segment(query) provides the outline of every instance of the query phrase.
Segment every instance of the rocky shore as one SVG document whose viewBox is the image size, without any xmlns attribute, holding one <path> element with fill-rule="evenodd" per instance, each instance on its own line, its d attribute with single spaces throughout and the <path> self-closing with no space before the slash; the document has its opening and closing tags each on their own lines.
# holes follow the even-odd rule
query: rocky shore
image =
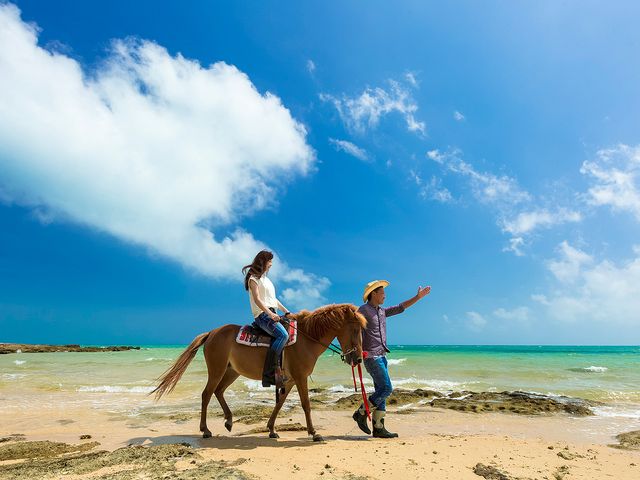
<svg viewBox="0 0 640 480">
<path fill-rule="evenodd" d="M 62 352 L 98 352 L 117 351 L 138 350 L 141 348 L 137 346 L 107 346 L 103 347 L 93 346 L 89 346 L 83 347 L 77 344 L 61 345 L 29 344 L 5 343 L 0 343 L 0 354 L 25 353 L 39 353 Z"/>
<path fill-rule="evenodd" d="M 126 447 L 111 451 L 101 450 L 95 447 L 101 444 L 94 442 L 75 445 L 51 441 L 17 442 L 13 441 L 0 447 L 0 460 L 17 460 L 18 462 L 4 465 L 0 464 L 0 477 L 9 480 L 17 480 L 27 478 L 59 478 L 63 476 L 98 478 L 106 479 L 111 478 L 127 479 L 140 478 L 156 479 L 173 478 L 195 479 L 247 479 L 256 478 L 233 468 L 244 462 L 207 461 L 188 444 L 170 444 L 147 447 L 138 446 Z"/>
<path fill-rule="evenodd" d="M 591 408 L 601 403 L 576 398 L 564 397 L 553 397 L 525 392 L 477 392 L 465 391 L 446 394 L 431 390 L 418 389 L 414 390 L 400 389 L 395 389 L 387 401 L 389 408 L 399 408 L 398 413 L 410 413 L 424 406 L 448 409 L 472 413 L 492 412 L 531 415 L 562 413 L 574 416 L 587 416 L 594 415 Z M 352 394 L 327 405 L 342 409 L 354 409 L 362 402 L 362 396 L 358 394 Z M 322 390 L 316 389 L 315 403 L 321 403 Z"/>
<path fill-rule="evenodd" d="M 453 392 L 446 394 L 432 390 L 418 389 L 395 389 L 387 402 L 387 408 L 394 415 L 410 415 L 420 413 L 432 408 L 442 409 L 471 414 L 496 413 L 517 416 L 543 416 L 588 417 L 595 416 L 592 407 L 602 405 L 598 402 L 568 397 L 553 397 L 524 392 Z M 127 419 L 131 423 L 140 422 L 144 425 L 148 422 L 166 420 L 181 424 L 196 420 L 201 415 L 198 408 L 188 407 L 184 410 L 167 413 L 164 406 L 154 405 L 138 409 L 135 419 Z M 359 394 L 353 394 L 336 399 L 330 392 L 321 388 L 314 388 L 311 392 L 312 409 L 316 411 L 351 412 L 360 405 L 363 397 Z M 266 423 L 273 410 L 273 402 L 248 403 L 244 405 L 231 405 L 234 422 L 249 425 Z M 281 416 L 303 412 L 293 394 L 294 402 L 289 401 L 282 407 Z M 223 411 L 217 409 L 209 414 L 222 417 Z M 624 440 L 629 444 L 639 441 L 633 438 Z"/>
</svg>

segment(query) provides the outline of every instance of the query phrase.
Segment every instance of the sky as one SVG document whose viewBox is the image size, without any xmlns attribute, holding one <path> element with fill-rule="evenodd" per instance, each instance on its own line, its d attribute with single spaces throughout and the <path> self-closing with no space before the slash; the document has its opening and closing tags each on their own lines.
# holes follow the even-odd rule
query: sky
<svg viewBox="0 0 640 480">
<path fill-rule="evenodd" d="M 264 247 L 277 254 L 271 275 L 281 301 L 293 311 L 344 302 L 359 304 L 365 283 L 386 278 L 388 306 L 412 298 L 420 285 L 433 287 L 430 295 L 388 323 L 389 344 L 640 344 L 640 49 L 639 4 L 633 1 L 441 2 L 420 1 L 288 2 L 127 2 L 0 2 L 0 341 L 32 343 L 134 344 L 179 344 L 225 323 L 250 323 L 252 317 L 240 270 Z"/>
</svg>

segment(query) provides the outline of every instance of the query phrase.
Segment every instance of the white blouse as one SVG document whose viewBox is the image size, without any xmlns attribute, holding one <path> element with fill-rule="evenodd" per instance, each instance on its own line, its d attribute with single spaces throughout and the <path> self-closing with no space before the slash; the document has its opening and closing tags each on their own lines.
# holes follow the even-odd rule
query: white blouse
<svg viewBox="0 0 640 480">
<path fill-rule="evenodd" d="M 269 278 L 264 273 L 260 278 L 253 275 L 249 277 L 249 282 L 256 282 L 258 295 L 262 301 L 263 304 L 268 308 L 273 308 L 277 310 L 278 304 L 275 293 L 275 287 Z M 250 288 L 249 293 L 249 298 L 252 312 L 254 319 L 264 312 L 256 305 Z"/>
</svg>

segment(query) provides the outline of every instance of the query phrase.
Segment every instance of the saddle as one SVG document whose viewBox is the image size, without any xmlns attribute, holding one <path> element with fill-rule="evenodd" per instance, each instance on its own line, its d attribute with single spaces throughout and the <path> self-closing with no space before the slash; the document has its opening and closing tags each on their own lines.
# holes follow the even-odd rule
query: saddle
<svg viewBox="0 0 640 480">
<path fill-rule="evenodd" d="M 274 337 L 268 334 L 263 330 L 254 324 L 242 326 L 236 338 L 236 342 L 240 344 L 252 347 L 269 347 Z M 295 343 L 297 339 L 297 321 L 292 319 L 288 319 L 285 317 L 281 317 L 281 323 L 289 333 L 289 339 L 286 344 L 285 348 Z"/>
</svg>

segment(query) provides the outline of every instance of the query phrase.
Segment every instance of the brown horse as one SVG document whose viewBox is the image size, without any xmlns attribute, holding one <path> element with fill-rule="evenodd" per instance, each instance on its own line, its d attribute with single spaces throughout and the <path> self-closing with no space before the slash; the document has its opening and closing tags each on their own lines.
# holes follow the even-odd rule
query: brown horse
<svg viewBox="0 0 640 480">
<path fill-rule="evenodd" d="M 312 373 L 318 358 L 336 337 L 345 354 L 344 361 L 351 365 L 361 362 L 362 358 L 361 330 L 366 326 L 366 321 L 354 305 L 346 304 L 324 306 L 312 312 L 304 311 L 291 315 L 298 323 L 298 334 L 296 343 L 285 349 L 284 362 L 284 370 L 289 379 L 285 384 L 285 389 L 274 409 L 267 424 L 270 438 L 279 438 L 274 428 L 277 415 L 293 386 L 297 387 L 306 420 L 308 434 L 313 436 L 313 441 L 321 441 L 322 437 L 314 429 L 311 418 L 307 379 Z M 212 436 L 206 421 L 208 402 L 214 392 L 223 410 L 226 428 L 230 432 L 233 424 L 232 413 L 224 399 L 224 391 L 241 375 L 254 380 L 261 380 L 267 347 L 251 347 L 237 343 L 236 338 L 241 326 L 229 324 L 197 336 L 176 361 L 172 367 L 159 378 L 160 382 L 154 391 L 157 400 L 165 393 L 171 392 L 195 356 L 199 347 L 204 345 L 204 355 L 208 371 L 208 380 L 202 395 L 200 430 L 205 438 Z"/>
</svg>

